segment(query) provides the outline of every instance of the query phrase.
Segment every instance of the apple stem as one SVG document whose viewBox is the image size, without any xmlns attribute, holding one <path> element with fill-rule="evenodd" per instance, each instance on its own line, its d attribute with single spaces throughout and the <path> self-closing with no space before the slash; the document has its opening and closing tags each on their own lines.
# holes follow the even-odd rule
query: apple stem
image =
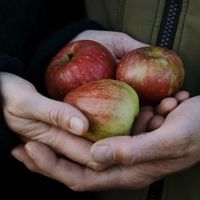
<svg viewBox="0 0 200 200">
<path fill-rule="evenodd" d="M 67 55 L 68 57 L 69 62 L 72 58 L 73 56 L 73 53 L 68 53 Z"/>
</svg>

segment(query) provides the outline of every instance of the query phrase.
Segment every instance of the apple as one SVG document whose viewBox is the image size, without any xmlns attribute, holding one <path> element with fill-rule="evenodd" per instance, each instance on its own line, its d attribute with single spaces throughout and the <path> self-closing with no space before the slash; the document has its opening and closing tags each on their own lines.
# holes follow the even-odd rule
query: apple
<svg viewBox="0 0 200 200">
<path fill-rule="evenodd" d="M 64 98 L 64 102 L 68 103 L 74 106 L 83 112 L 88 119 L 90 124 L 88 132 L 83 137 L 87 138 L 92 141 L 96 141 L 104 138 L 113 136 L 126 135 L 130 134 L 131 128 L 135 118 L 138 114 L 139 110 L 139 101 L 138 96 L 134 89 L 127 84 L 123 82 L 117 80 L 109 79 L 100 79 L 102 80 L 93 81 L 85 84 L 69 92 Z"/>
<path fill-rule="evenodd" d="M 149 46 L 136 49 L 129 52 L 123 57 L 118 65 L 116 73 L 116 79 L 125 82 L 134 88 L 138 94 L 140 99 L 141 104 L 156 104 L 164 98 L 172 95 L 178 91 L 181 88 L 184 81 L 185 73 L 183 63 L 180 57 L 173 51 L 169 49 L 155 46 Z"/>
<path fill-rule="evenodd" d="M 74 89 L 88 82 L 101 79 L 106 79 L 111 78 L 111 79 L 115 77 L 116 67 L 116 63 L 114 58 L 112 54 L 108 50 L 108 49 L 99 43 L 95 41 L 89 40 L 79 40 L 73 42 L 67 43 L 52 59 L 47 67 L 45 78 L 46 87 L 49 94 L 53 98 L 59 100 L 63 100 L 65 94 Z"/>
</svg>

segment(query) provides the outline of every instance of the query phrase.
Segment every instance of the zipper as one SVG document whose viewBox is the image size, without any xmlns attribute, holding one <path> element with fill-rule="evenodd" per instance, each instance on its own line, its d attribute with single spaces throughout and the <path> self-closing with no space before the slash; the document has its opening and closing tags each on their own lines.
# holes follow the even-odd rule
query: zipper
<svg viewBox="0 0 200 200">
<path fill-rule="evenodd" d="M 182 0 L 166 0 L 166 2 L 164 14 L 162 21 L 161 26 L 156 44 L 158 46 L 165 47 L 171 49 L 172 49 L 176 32 L 177 26 L 179 21 L 179 17 L 181 12 L 182 4 Z"/>
<path fill-rule="evenodd" d="M 178 24 L 182 6 L 182 0 L 166 0 L 166 3 L 163 17 L 160 29 L 157 40 L 156 45 L 162 47 L 172 49 L 173 47 L 174 40 Z M 160 200 L 162 196 L 162 194 L 164 183 L 164 179 L 162 179 L 150 185 L 148 193 L 146 200 Z"/>
</svg>

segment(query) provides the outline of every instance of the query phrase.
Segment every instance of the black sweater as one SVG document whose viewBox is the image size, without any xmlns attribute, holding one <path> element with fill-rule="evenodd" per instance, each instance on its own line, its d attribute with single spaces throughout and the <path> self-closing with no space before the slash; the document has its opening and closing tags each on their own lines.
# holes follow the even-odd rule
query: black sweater
<svg viewBox="0 0 200 200">
<path fill-rule="evenodd" d="M 99 29 L 101 26 L 91 21 L 87 21 L 86 19 L 82 19 L 84 16 L 84 8 L 80 0 L 73 3 L 63 0 L 52 1 L 48 0 L 1 0 L 0 5 L 0 70 L 13 73 L 19 75 L 32 82 L 41 93 L 45 93 L 44 82 L 44 74 L 45 68 L 52 57 L 59 49 L 81 31 L 88 29 Z M 0 154 L 7 152 L 17 141 L 15 134 L 11 133 L 6 126 L 2 114 L 0 115 Z M 75 14 L 69 14 L 69 12 Z"/>
<path fill-rule="evenodd" d="M 59 49 L 81 31 L 88 29 L 102 29 L 102 27 L 94 22 L 84 19 L 84 8 L 82 0 L 76 1 L 56 0 L 0 0 L 0 71 L 9 72 L 16 74 L 32 82 L 40 92 L 45 94 L 44 79 L 44 74 L 45 68 L 52 57 Z M 0 181 L 1 186 L 17 190 L 16 198 L 18 194 L 23 200 L 24 190 L 31 193 L 29 194 L 36 197 L 43 195 L 48 196 L 56 195 L 61 200 L 61 197 L 57 195 L 61 191 L 67 194 L 70 192 L 74 194 L 71 190 L 67 190 L 62 184 L 52 181 L 47 178 L 31 173 L 21 164 L 10 156 L 10 149 L 19 142 L 17 136 L 7 127 L 1 112 L 0 117 Z M 3 188 L 1 187 L 1 195 L 6 194 L 8 199 L 12 192 L 5 192 Z M 81 194 L 77 194 L 76 192 L 77 197 L 86 198 Z M 89 199 L 93 199 L 90 193 Z M 38 78 L 36 81 L 34 77 Z"/>
</svg>

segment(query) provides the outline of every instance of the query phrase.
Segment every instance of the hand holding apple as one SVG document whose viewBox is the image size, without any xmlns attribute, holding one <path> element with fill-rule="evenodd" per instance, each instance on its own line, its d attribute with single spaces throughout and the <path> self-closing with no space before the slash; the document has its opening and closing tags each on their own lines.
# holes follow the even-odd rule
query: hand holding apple
<svg viewBox="0 0 200 200">
<path fill-rule="evenodd" d="M 101 44 L 107 48 L 113 55 L 117 63 L 118 63 L 123 56 L 130 51 L 141 47 L 147 46 L 147 44 L 141 42 L 133 38 L 127 34 L 122 32 L 111 31 L 107 31 L 101 30 L 102 31 L 92 30 L 86 30 L 76 35 L 78 36 L 74 37 L 72 41 L 83 40 L 93 40 Z"/>
<path fill-rule="evenodd" d="M 144 47 L 133 50 L 126 54 L 121 60 L 118 66 L 116 74 L 116 79 L 123 81 L 132 86 L 137 92 L 139 96 L 140 100 L 142 104 L 149 104 L 151 105 L 159 102 L 164 98 L 172 95 L 178 91 L 181 87 L 183 83 L 185 74 L 183 64 L 180 58 L 176 53 L 171 50 L 165 48 L 150 46 L 148 47 Z"/>
<path fill-rule="evenodd" d="M 81 191 L 86 190 L 91 190 L 107 189 L 110 187 L 127 187 L 135 188 L 147 185 L 151 182 L 155 181 L 155 177 L 159 177 L 165 175 L 165 171 L 168 173 L 178 170 L 186 164 L 190 165 L 191 157 L 180 159 L 165 159 L 147 162 L 142 161 L 142 163 L 138 165 L 135 164 L 127 166 L 128 162 L 134 161 L 136 157 L 141 158 L 141 153 L 145 155 L 144 149 L 146 149 L 149 143 L 145 141 L 144 145 L 139 145 L 136 141 L 142 140 L 149 135 L 147 134 L 130 137 L 122 137 L 110 138 L 99 142 L 92 147 L 92 160 L 91 165 L 79 165 L 75 162 L 67 160 L 62 157 L 58 156 L 49 147 L 37 142 L 30 142 L 25 146 L 32 150 L 30 151 L 25 151 L 23 146 L 17 146 L 12 152 L 12 154 L 17 155 L 17 159 L 24 163 L 30 170 L 44 175 L 48 174 L 48 176 L 58 181 L 62 182 L 72 189 Z M 116 140 L 110 146 L 115 151 L 113 159 L 107 162 L 107 156 L 105 156 L 108 151 L 109 145 L 99 145 L 106 141 L 109 143 L 109 140 Z M 184 91 L 176 93 L 175 97 L 179 103 L 185 100 L 189 97 L 187 92 Z M 159 137 L 159 140 L 153 140 L 159 142 L 158 146 L 154 144 L 145 152 L 149 155 L 149 150 L 153 149 L 158 153 L 162 152 L 163 145 L 160 145 L 160 139 L 163 137 Z M 160 112 L 164 113 L 168 112 L 172 102 L 168 101 L 161 105 Z M 103 148 L 107 151 L 99 156 L 94 150 L 97 146 L 101 147 L 99 153 L 102 152 Z M 108 168 L 95 168 L 100 165 L 106 166 L 101 162 L 105 163 Z M 72 150 L 76 149 L 76 151 L 71 151 L 77 153 L 77 148 L 83 145 L 78 144 L 75 149 L 73 145 Z M 184 151 L 187 147 L 184 147 L 177 151 L 176 149 L 175 153 Z M 179 147 L 180 144 L 176 145 L 172 145 L 172 148 L 168 148 L 171 150 L 174 147 Z M 88 154 L 81 152 L 80 158 Z M 70 171 L 70 178 L 64 175 Z M 116 163 L 127 163 L 124 165 L 116 165 Z M 167 139 L 164 143 L 164 145 L 169 144 Z M 96 170 L 104 169 L 104 171 L 98 172 Z M 97 182 L 98 183 L 94 184 L 94 177 Z M 187 145 L 190 143 L 186 142 L 182 143 Z M 161 136 L 166 133 L 162 131 Z M 161 147 L 161 151 L 156 150 Z M 187 148 L 193 150 L 197 148 Z M 157 137 L 157 134 L 152 134 L 156 137 Z M 114 162 L 115 166 L 111 167 Z M 172 140 L 176 142 L 180 140 Z M 195 159 L 199 157 L 195 155 Z M 158 170 L 162 174 L 158 174 Z M 89 172 L 91 176 L 87 176 Z M 57 171 L 61 172 L 58 175 Z M 163 152 L 169 152 L 168 150 Z M 102 160 L 99 160 L 101 156 Z M 120 181 L 116 181 L 117 178 Z M 95 171 L 91 170 L 96 169 Z"/>
<path fill-rule="evenodd" d="M 70 91 L 88 82 L 96 80 L 103 79 L 114 78 L 115 75 L 116 65 L 113 55 L 101 44 L 91 40 L 80 40 L 72 42 L 65 45 L 51 61 L 47 68 L 45 76 L 45 80 L 47 89 L 50 96 L 54 99 L 63 100 L 64 96 Z"/>
<path fill-rule="evenodd" d="M 123 135 L 129 135 L 131 130 L 132 125 L 139 111 L 139 102 L 137 94 L 134 89 L 127 84 L 123 82 L 115 80 L 107 79 L 103 79 L 101 80 L 95 81 L 85 84 L 74 90 L 68 93 L 64 99 L 64 102 L 68 103 L 74 106 L 80 110 L 87 117 L 89 121 L 89 130 L 84 136 L 92 141 L 96 141 L 103 138 L 112 136 Z"/>
<path fill-rule="evenodd" d="M 88 121 L 84 115 L 79 110 L 72 106 L 63 102 L 52 100 L 38 93 L 33 85 L 29 82 L 13 74 L 1 72 L 0 75 L 1 92 L 2 102 L 2 113 L 9 129 L 16 133 L 25 143 L 28 141 L 37 141 L 47 146 L 56 153 L 83 165 L 91 166 L 89 152 L 91 144 L 92 142 L 76 135 L 81 135 L 88 130 Z"/>
<path fill-rule="evenodd" d="M 108 127 L 108 121 L 104 119 L 105 115 L 112 115 L 121 102 L 119 101 L 116 103 L 111 96 L 112 90 L 118 92 L 120 97 L 120 90 L 113 87 L 114 84 L 105 83 L 106 78 L 114 81 L 115 75 L 115 63 L 114 59 L 108 50 L 103 46 L 97 42 L 89 40 L 76 40 L 66 45 L 52 60 L 47 69 L 46 76 L 46 82 L 49 93 L 54 99 L 63 99 L 66 94 L 71 93 L 63 100 L 70 103 L 82 111 L 84 110 L 86 117 L 98 117 L 98 119 L 90 119 L 92 130 L 88 131 L 86 137 L 94 141 L 113 135 L 123 135 L 124 131 L 112 132 L 116 127 L 113 122 L 115 120 L 111 117 L 111 122 Z M 127 53 L 121 60 L 118 66 L 116 74 L 116 79 L 128 84 L 133 87 L 138 94 L 142 104 L 148 104 L 152 105 L 173 94 L 181 88 L 184 78 L 184 70 L 182 61 L 175 52 L 159 47 L 150 46 L 146 47 L 138 48 Z M 105 79 L 103 82 L 105 88 L 97 86 L 98 85 L 93 86 L 93 82 L 89 87 L 86 83 L 101 79 Z M 102 101 L 103 96 L 105 96 L 106 91 L 110 101 L 108 105 L 103 105 L 107 101 Z M 91 98 L 95 99 L 95 102 L 91 103 Z M 92 96 L 98 92 L 98 96 Z M 128 124 L 128 128 L 130 131 L 130 124 Z M 79 88 L 81 86 L 86 84 L 86 86 Z M 102 110 L 98 109 L 103 106 Z M 81 103 L 81 107 L 77 102 Z M 84 100 L 84 105 L 82 108 L 83 102 Z M 88 102 L 86 104 L 86 98 Z M 87 115 L 89 111 L 90 115 Z M 95 124 L 97 120 L 99 122 Z M 102 112 L 104 116 L 102 117 Z"/>
</svg>

